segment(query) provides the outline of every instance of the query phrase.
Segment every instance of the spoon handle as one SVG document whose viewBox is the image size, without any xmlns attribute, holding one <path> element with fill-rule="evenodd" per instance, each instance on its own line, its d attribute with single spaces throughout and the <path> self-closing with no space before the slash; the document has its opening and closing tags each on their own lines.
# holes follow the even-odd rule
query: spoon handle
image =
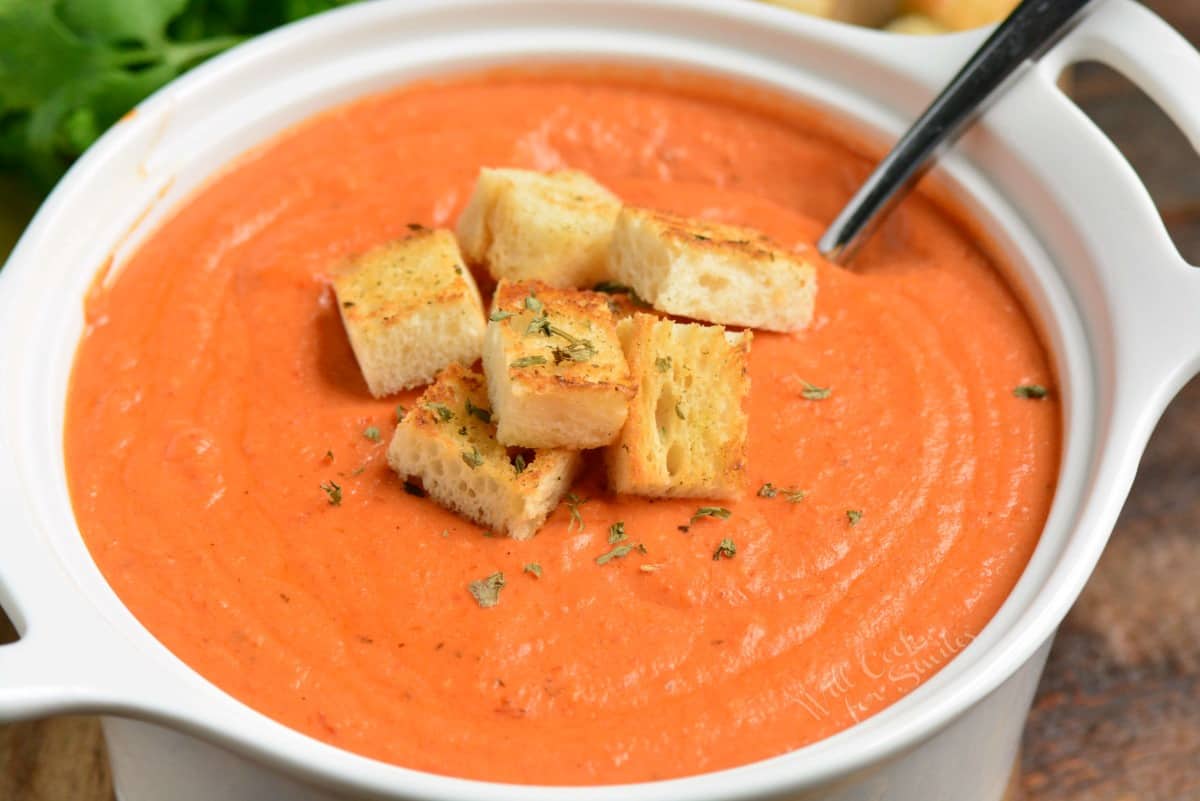
<svg viewBox="0 0 1200 801">
<path fill-rule="evenodd" d="M 886 156 L 824 234 L 818 244 L 819 251 L 831 261 L 845 263 L 891 207 L 903 197 L 924 171 L 930 159 L 942 144 L 953 140 L 983 109 L 986 103 L 1019 67 L 1044 52 L 1066 29 L 1068 25 L 1090 0 L 1023 0 L 1004 22 L 999 26 Z"/>
</svg>

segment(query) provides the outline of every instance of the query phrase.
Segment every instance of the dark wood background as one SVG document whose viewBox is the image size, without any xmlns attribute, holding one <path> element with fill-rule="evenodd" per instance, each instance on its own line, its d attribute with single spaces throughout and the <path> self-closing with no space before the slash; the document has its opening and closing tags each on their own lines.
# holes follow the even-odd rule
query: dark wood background
<svg viewBox="0 0 1200 801">
<path fill-rule="evenodd" d="M 1126 509 L 1092 580 L 1060 631 L 1029 719 L 1016 793 L 1027 801 L 1200 801 L 1200 381 L 1193 381 L 1171 406 L 1150 443 Z M 1200 159 L 1177 129 L 1140 92 L 1115 73 L 1095 65 L 1081 65 L 1073 77 L 1073 92 L 1082 106 L 1120 146 L 1148 184 L 1182 253 L 1194 264 L 1200 264 Z M 0 726 L 0 801 L 111 801 L 112 793 L 102 738 L 95 719 L 72 717 Z M 1148 0 L 1148 4 L 1196 43 L 1200 43 L 1200 0 Z M 0 642 L 4 642 L 6 622 L 0 613 Z"/>
</svg>

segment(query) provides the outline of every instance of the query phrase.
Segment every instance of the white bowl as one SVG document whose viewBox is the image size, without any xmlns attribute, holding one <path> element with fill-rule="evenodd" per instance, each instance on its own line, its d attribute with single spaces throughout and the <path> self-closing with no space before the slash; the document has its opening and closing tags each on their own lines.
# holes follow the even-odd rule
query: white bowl
<svg viewBox="0 0 1200 801">
<path fill-rule="evenodd" d="M 1064 411 L 1064 455 L 1056 498 L 1037 551 L 1005 605 L 971 645 L 914 693 L 849 730 L 792 753 L 731 770 L 659 783 L 585 788 L 520 787 L 435 776 L 363 758 L 289 730 L 216 689 L 160 645 L 121 604 L 89 557 L 72 516 L 61 446 L 68 375 L 83 322 L 82 301 L 95 274 L 112 256 L 117 266 L 171 208 L 233 157 L 316 111 L 417 77 L 500 63 L 575 60 L 655 64 L 705 70 L 779 89 L 841 115 L 860 129 L 893 138 L 978 45 L 983 33 L 917 39 L 850 28 L 747 2 L 660 0 L 395 1 L 356 5 L 267 35 L 216 59 L 159 92 L 107 135 L 75 166 L 39 212 L 0 275 L 0 597 L 23 637 L 0 650 L 0 720 L 77 710 L 104 713 L 119 795 L 124 801 L 362 797 L 504 801 L 794 798 L 989 801 L 1000 798 L 1015 756 L 1025 715 L 1055 628 L 1079 592 L 1102 550 L 1131 482 L 1144 441 L 1170 398 L 1200 367 L 1200 274 L 1175 251 L 1147 193 L 1118 151 L 1055 86 L 1062 67 L 1082 59 L 1104 61 L 1139 83 L 1200 146 L 1200 55 L 1164 23 L 1130 0 L 1102 0 L 1088 18 L 1022 77 L 937 171 L 944 186 L 967 207 L 1013 264 L 1011 278 L 1040 324 L 1058 372 Z"/>
</svg>

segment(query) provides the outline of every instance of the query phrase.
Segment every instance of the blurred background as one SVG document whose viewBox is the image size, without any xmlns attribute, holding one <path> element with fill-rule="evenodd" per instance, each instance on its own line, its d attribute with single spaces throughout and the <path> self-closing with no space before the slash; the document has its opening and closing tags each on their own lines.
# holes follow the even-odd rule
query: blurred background
<svg viewBox="0 0 1200 801">
<path fill-rule="evenodd" d="M 1200 801 L 1200 528 L 1200 379 L 1187 386 L 1163 418 L 1142 461 L 1137 481 L 1113 538 L 1093 578 L 1060 631 L 1030 717 L 1022 756 L 1013 777 L 1013 798 L 1028 801 Z M 6 255 L 43 198 L 79 154 L 147 94 L 210 56 L 272 28 L 355 0 L 0 0 L 0 258 Z M 1107 67 L 1083 63 L 1064 76 L 1063 87 L 1120 148 L 1147 184 L 1182 255 L 1200 265 L 1200 154 L 1141 91 Z M 0 801 L 113 801 L 102 736 L 96 719 L 73 717 L 0 726 Z M 898 35 L 941 35 L 992 23 L 1010 11 L 1016 0 L 767 0 L 796 11 L 889 30 Z M 1146 4 L 1200 47 L 1200 0 L 1144 0 Z M 0 644 L 16 637 L 0 610 Z"/>
</svg>

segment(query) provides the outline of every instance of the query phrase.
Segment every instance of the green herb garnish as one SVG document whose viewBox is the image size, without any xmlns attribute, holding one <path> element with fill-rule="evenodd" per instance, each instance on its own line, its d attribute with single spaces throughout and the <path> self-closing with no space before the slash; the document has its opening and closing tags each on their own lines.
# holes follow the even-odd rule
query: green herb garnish
<svg viewBox="0 0 1200 801">
<path fill-rule="evenodd" d="M 1027 399 L 1042 399 L 1047 397 L 1049 393 L 1048 389 L 1044 386 L 1036 384 L 1018 385 L 1013 391 L 1014 396 Z"/>
<path fill-rule="evenodd" d="M 518 475 L 524 472 L 527 467 L 527 463 L 523 454 L 519 453 L 513 457 L 512 462 L 515 471 Z"/>
<path fill-rule="evenodd" d="M 342 493 L 342 487 L 337 483 L 330 481 L 321 483 L 320 488 L 328 495 L 328 503 L 333 506 L 337 506 L 341 505 L 343 496 Z"/>
<path fill-rule="evenodd" d="M 488 608 L 496 606 L 499 601 L 499 595 L 505 584 L 503 572 L 496 572 L 484 578 L 469 583 L 468 590 L 481 608 Z"/>
<path fill-rule="evenodd" d="M 614 559 L 626 557 L 635 547 L 629 544 L 621 544 L 614 547 L 609 551 L 595 558 L 597 565 L 603 565 Z"/>
<path fill-rule="evenodd" d="M 468 397 L 465 408 L 466 412 L 469 416 L 473 416 L 485 423 L 491 423 L 491 410 L 475 406 Z"/>
<path fill-rule="evenodd" d="M 406 407 L 402 404 L 397 404 L 395 411 L 397 422 L 402 421 L 405 416 L 407 412 Z"/>
<path fill-rule="evenodd" d="M 363 436 L 367 439 L 373 442 L 379 442 L 381 439 L 381 433 L 378 427 L 374 426 L 370 426 L 363 430 Z"/>
<path fill-rule="evenodd" d="M 729 509 L 721 507 L 700 507 L 690 518 L 689 524 L 693 524 L 702 519 L 708 517 L 726 520 L 732 515 Z"/>
<path fill-rule="evenodd" d="M 496 322 L 499 322 L 512 317 L 513 313 L 502 310 L 494 310 L 489 316 L 489 320 Z"/>
<path fill-rule="evenodd" d="M 798 503 L 804 500 L 807 496 L 807 491 L 791 488 L 789 489 L 783 490 L 786 500 L 790 503 Z"/>
<path fill-rule="evenodd" d="M 672 365 L 672 361 L 670 356 L 665 357 L 658 357 L 655 361 L 655 366 L 659 373 L 665 373 L 669 371 Z"/>
<path fill-rule="evenodd" d="M 823 400 L 827 398 L 831 395 L 831 388 L 825 387 L 819 387 L 806 381 L 802 381 L 802 397 L 807 400 Z"/>
<path fill-rule="evenodd" d="M 544 307 L 540 300 L 537 299 L 533 292 L 529 292 L 531 293 L 525 298 L 524 303 L 525 308 L 530 311 L 539 314 L 543 311 Z"/>
<path fill-rule="evenodd" d="M 623 521 L 614 522 L 610 527 L 608 537 L 608 543 L 612 544 L 628 539 L 625 530 L 625 525 Z"/>
<path fill-rule="evenodd" d="M 541 578 L 543 574 L 543 570 L 539 563 L 534 562 L 525 564 L 523 568 L 523 571 L 532 575 L 536 578 Z"/>
<path fill-rule="evenodd" d="M 538 355 L 533 356 L 528 356 L 520 358 L 510 363 L 510 368 L 523 368 L 538 365 L 544 365 L 548 362 L 545 357 Z"/>
<path fill-rule="evenodd" d="M 847 510 L 846 514 L 848 522 L 851 527 L 855 526 L 861 520 L 863 513 L 861 510 Z"/>
<path fill-rule="evenodd" d="M 764 498 L 773 498 L 777 496 L 778 490 L 771 482 L 767 482 L 758 490 L 757 495 Z"/>
<path fill-rule="evenodd" d="M 464 462 L 473 469 L 483 466 L 484 460 L 477 447 L 473 447 L 470 453 L 464 450 L 461 455 Z"/>
<path fill-rule="evenodd" d="M 569 492 L 565 497 L 565 501 L 568 507 L 571 519 L 568 525 L 568 531 L 571 531 L 578 524 L 578 531 L 583 531 L 585 526 L 579 507 L 587 502 L 591 499 L 582 498 L 573 492 Z"/>
<path fill-rule="evenodd" d="M 526 335 L 534 335 L 539 333 L 547 337 L 551 336 L 552 332 L 552 328 L 547 317 L 543 313 L 532 318 L 526 330 Z"/>
<path fill-rule="evenodd" d="M 730 538 L 723 538 L 713 553 L 713 560 L 718 561 L 723 558 L 728 559 L 732 559 L 737 553 L 736 543 Z"/>
<path fill-rule="evenodd" d="M 450 408 L 442 403 L 431 402 L 423 404 L 426 408 L 435 413 L 442 422 L 448 422 L 453 418 L 453 414 Z"/>
</svg>

